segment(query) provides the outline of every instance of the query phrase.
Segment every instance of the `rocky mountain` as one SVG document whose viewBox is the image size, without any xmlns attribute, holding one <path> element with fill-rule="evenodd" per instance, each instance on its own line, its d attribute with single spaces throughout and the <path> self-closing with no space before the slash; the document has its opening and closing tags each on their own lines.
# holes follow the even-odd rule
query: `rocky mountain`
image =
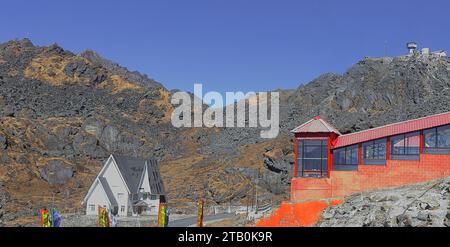
<svg viewBox="0 0 450 247">
<path fill-rule="evenodd" d="M 133 72 L 90 51 L 75 54 L 55 45 L 40 47 L 25 39 L 7 42 L 0 45 L 0 210 L 1 221 L 11 224 L 27 224 L 36 220 L 37 210 L 42 206 L 55 205 L 64 212 L 79 210 L 81 201 L 107 156 L 112 153 L 143 157 L 153 156 L 158 158 L 164 182 L 174 207 L 181 207 L 195 201 L 198 196 L 205 194 L 209 204 L 236 203 L 244 204 L 254 199 L 255 189 L 260 200 L 271 199 L 274 194 L 277 200 L 287 199 L 293 162 L 293 148 L 290 130 L 314 116 L 319 114 L 345 133 L 369 128 L 393 122 L 450 110 L 450 69 L 448 57 L 422 56 L 387 58 L 367 58 L 357 63 L 343 75 L 325 74 L 295 90 L 280 91 L 280 134 L 277 139 L 266 140 L 259 137 L 260 128 L 174 128 L 169 121 L 174 107 L 170 102 L 171 93 L 159 83 L 137 72 Z"/>
<path fill-rule="evenodd" d="M 284 124 L 284 129 L 290 129 L 312 116 L 320 114 L 345 133 L 366 129 L 390 123 L 447 111 L 450 109 L 450 60 L 446 57 L 417 55 L 411 57 L 407 56 L 379 58 L 366 58 L 349 69 L 344 75 L 328 74 L 323 75 L 304 86 L 300 86 L 297 90 L 289 99 Z"/>
</svg>

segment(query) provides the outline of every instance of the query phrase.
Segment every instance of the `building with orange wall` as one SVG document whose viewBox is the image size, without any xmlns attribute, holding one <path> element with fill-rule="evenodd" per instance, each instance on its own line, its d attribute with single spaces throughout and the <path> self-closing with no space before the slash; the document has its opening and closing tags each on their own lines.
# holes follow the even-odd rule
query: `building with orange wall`
<svg viewBox="0 0 450 247">
<path fill-rule="evenodd" d="M 295 140 L 294 144 L 295 156 L 294 177 L 291 184 L 291 201 L 283 203 L 270 217 L 261 219 L 257 222 L 256 226 L 314 226 L 320 218 L 324 208 L 342 203 L 343 197 L 358 192 L 418 183 L 450 176 L 450 112 L 445 113 L 392 124 L 359 132 L 343 135 L 335 128 L 320 117 L 316 117 L 294 129 Z"/>
<path fill-rule="evenodd" d="M 294 148 L 295 154 L 294 177 L 291 184 L 291 202 L 298 202 L 317 199 L 338 198 L 357 192 L 406 185 L 450 176 L 450 112 L 387 125 L 359 132 L 343 135 L 323 119 L 316 117 L 292 130 L 295 136 Z"/>
</svg>

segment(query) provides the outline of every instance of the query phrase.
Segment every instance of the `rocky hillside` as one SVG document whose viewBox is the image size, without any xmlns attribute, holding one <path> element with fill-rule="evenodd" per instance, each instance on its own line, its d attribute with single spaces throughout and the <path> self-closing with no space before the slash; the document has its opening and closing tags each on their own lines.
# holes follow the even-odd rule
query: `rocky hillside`
<svg viewBox="0 0 450 247">
<path fill-rule="evenodd" d="M 346 227 L 402 227 L 406 226 L 419 227 L 431 227 L 436 226 L 441 227 L 445 226 L 450 227 L 450 178 L 433 181 L 399 188 L 382 190 L 373 192 L 359 193 L 348 197 L 342 205 L 331 207 L 326 209 L 318 226 L 325 227 L 333 226 Z"/>
<path fill-rule="evenodd" d="M 410 57 L 367 58 L 359 62 L 348 70 L 344 75 L 328 74 L 323 75 L 304 86 L 300 86 L 289 98 L 285 113 L 283 129 L 287 130 L 292 128 L 312 116 L 319 114 L 326 118 L 329 122 L 338 127 L 342 133 L 346 133 L 370 128 L 390 123 L 447 111 L 450 111 L 450 61 L 448 57 L 435 57 L 420 55 Z"/>
<path fill-rule="evenodd" d="M 106 158 L 112 153 L 141 157 L 156 156 L 160 161 L 162 174 L 171 200 L 175 205 L 195 201 L 198 195 L 206 192 L 209 203 L 238 202 L 255 191 L 251 177 L 260 182 L 262 193 L 270 187 L 266 181 L 277 183 L 277 175 L 268 177 L 265 172 L 273 174 L 262 166 L 263 153 L 267 145 L 277 146 L 285 140 L 275 140 L 268 144 L 246 145 L 258 142 L 250 132 L 227 130 L 194 128 L 176 129 L 169 123 L 173 106 L 169 103 L 171 93 L 159 83 L 137 72 L 131 72 L 115 63 L 104 59 L 92 51 L 74 54 L 56 45 L 41 47 L 35 46 L 27 39 L 0 44 L 0 220 L 9 224 L 26 224 L 36 220 L 38 208 L 55 204 L 62 212 L 72 212 L 80 209 L 80 203 Z M 277 193 L 284 191 L 278 185 Z M 242 153 L 248 153 L 243 160 Z"/>
<path fill-rule="evenodd" d="M 36 219 L 37 208 L 54 204 L 63 212 L 80 209 L 80 202 L 110 152 L 141 157 L 155 156 L 159 159 L 163 178 L 171 201 L 176 205 L 194 201 L 199 194 L 206 194 L 209 204 L 234 203 L 245 203 L 253 198 L 255 187 L 261 200 L 270 199 L 274 194 L 276 199 L 287 199 L 293 162 L 293 145 L 289 130 L 319 113 L 344 133 L 364 129 L 388 123 L 450 110 L 450 67 L 448 58 L 412 57 L 365 59 L 356 64 L 343 75 L 326 74 L 292 91 L 281 91 L 280 122 L 281 132 L 278 138 L 271 140 L 259 139 L 259 129 L 239 128 L 216 129 L 194 128 L 175 129 L 169 122 L 173 107 L 170 103 L 171 93 L 159 83 L 137 72 L 133 72 L 90 51 L 75 54 L 55 45 L 40 47 L 25 39 L 0 44 L 0 220 L 9 224 L 25 224 Z"/>
</svg>

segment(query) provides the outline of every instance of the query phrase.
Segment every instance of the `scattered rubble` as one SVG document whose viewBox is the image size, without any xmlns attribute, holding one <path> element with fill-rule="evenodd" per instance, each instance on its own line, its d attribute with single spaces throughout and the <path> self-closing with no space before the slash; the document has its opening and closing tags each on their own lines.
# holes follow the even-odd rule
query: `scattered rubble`
<svg viewBox="0 0 450 247">
<path fill-rule="evenodd" d="M 424 183 L 377 191 L 360 193 L 352 195 L 346 198 L 343 204 L 326 209 L 322 215 L 321 221 L 316 225 L 323 227 L 331 226 L 350 227 L 433 227 L 449 226 L 450 206 L 450 177 L 446 179 L 433 181 Z"/>
</svg>

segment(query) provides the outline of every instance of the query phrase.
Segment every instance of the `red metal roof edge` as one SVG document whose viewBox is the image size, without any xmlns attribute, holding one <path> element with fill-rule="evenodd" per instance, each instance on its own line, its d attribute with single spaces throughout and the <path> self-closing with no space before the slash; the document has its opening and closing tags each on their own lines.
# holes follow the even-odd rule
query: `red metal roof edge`
<svg viewBox="0 0 450 247">
<path fill-rule="evenodd" d="M 442 113 L 423 117 L 404 121 L 390 124 L 378 127 L 344 135 L 339 136 L 336 140 L 336 142 L 333 148 L 336 148 L 348 146 L 372 140 L 383 138 L 394 135 L 402 134 L 416 131 L 424 129 L 432 128 L 448 124 L 450 124 L 450 112 Z M 423 123 L 426 127 L 420 126 L 416 126 L 408 128 L 402 130 L 392 131 L 392 133 L 389 133 L 390 128 L 393 128 L 407 124 L 414 124 L 416 123 Z M 429 120 L 434 118 L 435 122 L 422 122 L 425 120 Z M 379 132 L 383 131 L 387 132 L 382 134 Z M 447 117 L 448 115 L 448 119 L 443 118 L 439 119 L 442 117 Z M 368 135 L 364 137 L 365 133 Z M 380 133 L 377 136 L 377 132 Z"/>
</svg>

